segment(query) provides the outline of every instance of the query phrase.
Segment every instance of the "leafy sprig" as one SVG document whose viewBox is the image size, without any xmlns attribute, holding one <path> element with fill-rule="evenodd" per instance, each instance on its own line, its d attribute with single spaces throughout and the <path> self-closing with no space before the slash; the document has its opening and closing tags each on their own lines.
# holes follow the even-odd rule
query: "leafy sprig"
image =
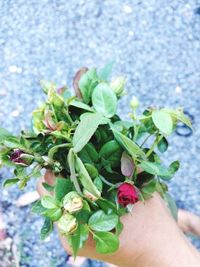
<svg viewBox="0 0 200 267">
<path fill-rule="evenodd" d="M 53 230 L 53 222 L 57 222 L 60 231 L 68 240 L 76 257 L 79 249 L 83 247 L 90 234 L 95 239 L 97 252 L 106 254 L 115 252 L 119 246 L 119 235 L 123 228 L 120 218 L 123 214 L 131 210 L 132 199 L 125 195 L 125 205 L 119 205 L 119 188 L 124 184 L 134 190 L 135 197 L 134 201 L 138 200 L 144 201 L 152 196 L 156 190 L 168 204 L 174 217 L 176 217 L 176 207 L 174 201 L 167 192 L 167 186 L 164 182 L 171 179 L 179 168 L 179 161 L 174 161 L 168 167 L 163 164 L 161 158 L 162 154 L 168 150 L 168 143 L 167 138 L 175 129 L 179 120 L 191 128 L 191 123 L 180 108 L 175 110 L 163 108 L 162 109 L 150 108 L 146 109 L 142 115 L 137 115 L 138 101 L 134 96 L 131 102 L 130 121 L 124 121 L 116 114 L 118 101 L 124 93 L 125 79 L 121 76 L 110 82 L 109 78 L 112 71 L 113 61 L 100 70 L 83 68 L 78 71 L 74 78 L 73 85 L 76 96 L 72 96 L 67 87 L 58 88 L 55 84 L 44 81 L 40 83 L 47 97 L 46 102 L 33 112 L 33 126 L 31 131 L 27 132 L 22 131 L 19 136 L 14 136 L 5 129 L 0 128 L 0 165 L 14 168 L 14 177 L 5 181 L 3 186 L 8 186 L 18 183 L 22 189 L 32 177 L 39 176 L 42 169 L 50 169 L 55 175 L 55 185 L 43 184 L 44 188 L 50 192 L 50 196 L 45 196 L 34 204 L 32 211 L 37 213 L 44 217 L 44 224 L 41 230 L 41 239 L 46 238 Z"/>
</svg>

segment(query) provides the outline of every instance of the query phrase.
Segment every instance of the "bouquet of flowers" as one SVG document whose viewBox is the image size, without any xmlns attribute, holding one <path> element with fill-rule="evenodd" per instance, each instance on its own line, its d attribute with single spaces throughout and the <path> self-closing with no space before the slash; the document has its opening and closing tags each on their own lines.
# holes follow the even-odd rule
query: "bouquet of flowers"
<svg viewBox="0 0 200 267">
<path fill-rule="evenodd" d="M 60 233 L 66 237 L 73 250 L 75 257 L 80 248 L 84 246 L 90 234 L 95 241 L 97 252 L 105 254 L 114 253 L 119 247 L 119 236 L 123 228 L 120 218 L 123 214 L 130 212 L 137 201 L 146 201 L 156 190 L 165 199 L 174 216 L 176 216 L 176 209 L 165 182 L 171 179 L 179 167 L 179 161 L 174 161 L 168 167 L 163 164 L 160 157 L 168 148 L 167 136 L 174 131 L 179 120 L 191 128 L 190 120 L 186 117 L 181 109 L 155 108 L 147 108 L 141 115 L 137 115 L 138 101 L 134 96 L 130 104 L 130 121 L 123 120 L 116 114 L 118 101 L 124 94 L 125 78 L 120 76 L 110 82 L 109 79 L 113 63 L 109 63 L 105 67 L 98 71 L 94 68 L 81 68 L 76 74 L 73 81 L 73 88 L 76 93 L 72 97 L 67 87 L 59 88 L 53 83 L 41 81 L 42 90 L 47 94 L 47 101 L 33 112 L 33 126 L 31 131 L 22 131 L 19 136 L 14 136 L 5 129 L 0 128 L 0 164 L 14 168 L 14 178 L 4 181 L 5 187 L 18 183 L 20 189 L 24 188 L 29 180 L 33 177 L 39 177 L 42 169 L 51 170 L 55 175 L 55 182 L 53 186 L 45 182 L 42 186 L 52 194 L 43 197 L 33 205 L 32 210 L 44 217 L 44 224 L 41 230 L 41 239 L 45 238 L 53 231 L 53 223 L 56 222 Z"/>
</svg>

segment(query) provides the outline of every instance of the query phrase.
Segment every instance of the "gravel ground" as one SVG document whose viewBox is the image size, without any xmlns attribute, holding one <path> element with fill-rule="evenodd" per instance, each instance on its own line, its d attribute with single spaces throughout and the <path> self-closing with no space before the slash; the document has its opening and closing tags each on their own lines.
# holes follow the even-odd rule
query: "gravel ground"
<svg viewBox="0 0 200 267">
<path fill-rule="evenodd" d="M 142 108 L 150 105 L 167 106 L 173 107 L 182 106 L 194 120 L 194 132 L 190 133 L 187 128 L 180 127 L 178 132 L 171 137 L 171 144 L 167 157 L 171 159 L 181 159 L 182 166 L 176 177 L 170 184 L 170 189 L 180 207 L 187 209 L 200 215 L 200 151 L 200 93 L 199 89 L 200 79 L 200 60 L 199 56 L 200 48 L 200 0 L 146 0 L 142 1 L 98 0 L 58 0 L 0 0 L 0 125 L 16 133 L 22 128 L 29 128 L 31 112 L 43 98 L 38 82 L 42 77 L 56 82 L 60 85 L 67 84 L 71 86 L 72 76 L 80 66 L 101 66 L 110 59 L 116 58 L 116 65 L 114 73 L 124 73 L 127 78 L 127 91 L 129 95 L 122 100 L 120 108 L 121 115 L 128 111 L 128 102 L 130 95 L 136 95 L 140 99 Z M 8 225 L 8 233 L 16 242 L 20 257 L 20 266 L 26 267 L 66 266 L 66 256 L 58 242 L 55 233 L 46 243 L 39 241 L 39 229 L 42 223 L 38 217 L 30 213 L 30 208 L 19 209 L 12 204 L 20 194 L 16 188 L 7 191 L 2 190 L 1 197 L 1 207 L 4 212 L 6 221 Z M 0 177 L 7 178 L 12 174 L 3 168 L 0 173 Z M 87 266 L 103 266 L 99 263 L 92 263 L 88 261 Z M 192 241 L 200 250 L 200 241 L 197 239 Z M 34 187 L 34 180 L 26 190 L 30 192 Z"/>
</svg>

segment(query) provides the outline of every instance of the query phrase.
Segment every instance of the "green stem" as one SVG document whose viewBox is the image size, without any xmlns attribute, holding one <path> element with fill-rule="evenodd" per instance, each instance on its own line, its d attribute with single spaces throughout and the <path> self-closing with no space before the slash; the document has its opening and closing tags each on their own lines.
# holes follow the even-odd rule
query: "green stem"
<svg viewBox="0 0 200 267">
<path fill-rule="evenodd" d="M 53 159 L 54 154 L 58 151 L 59 148 L 67 147 L 70 148 L 72 147 L 72 144 L 70 143 L 67 143 L 63 144 L 57 145 L 51 148 L 48 153 L 48 157 L 51 159 Z"/>
<path fill-rule="evenodd" d="M 163 135 L 160 135 L 160 137 L 157 133 L 156 140 L 155 138 L 154 142 L 149 150 L 146 155 L 147 158 L 151 155 L 157 145 L 161 140 L 163 137 Z"/>
<path fill-rule="evenodd" d="M 68 161 L 71 175 L 70 176 L 71 181 L 72 181 L 77 192 L 82 196 L 83 196 L 82 192 L 77 179 L 75 169 L 75 157 L 74 153 L 72 149 L 70 149 L 68 156 Z"/>
<path fill-rule="evenodd" d="M 115 187 L 115 184 L 108 182 L 103 176 L 99 175 L 100 179 L 106 184 L 112 187 Z"/>
<path fill-rule="evenodd" d="M 149 135 L 145 138 L 143 142 L 140 146 L 141 149 L 143 146 L 152 135 L 151 134 Z"/>
</svg>

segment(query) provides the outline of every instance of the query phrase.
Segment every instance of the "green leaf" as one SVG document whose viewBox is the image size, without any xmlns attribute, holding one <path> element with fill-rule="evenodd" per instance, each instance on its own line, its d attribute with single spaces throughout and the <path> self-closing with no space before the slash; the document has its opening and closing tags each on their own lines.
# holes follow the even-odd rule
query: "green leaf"
<svg viewBox="0 0 200 267">
<path fill-rule="evenodd" d="M 113 67 L 113 66 L 115 62 L 114 60 L 113 60 L 109 62 L 99 71 L 98 76 L 100 79 L 100 80 L 107 81 L 109 78 L 111 74 Z"/>
<path fill-rule="evenodd" d="M 118 222 L 118 217 L 117 215 L 112 213 L 113 214 L 105 214 L 103 210 L 100 210 L 96 212 L 90 217 L 88 224 L 91 229 L 95 231 L 110 231 L 115 228 Z"/>
<path fill-rule="evenodd" d="M 41 201 L 42 200 L 39 200 L 35 202 L 32 207 L 31 210 L 33 213 L 42 214 L 43 214 L 43 211 L 44 213 L 47 209 L 42 206 Z"/>
<path fill-rule="evenodd" d="M 154 110 L 152 113 L 152 119 L 156 127 L 163 133 L 168 135 L 172 133 L 173 129 L 173 122 L 172 118 L 168 113 L 163 110 Z"/>
<path fill-rule="evenodd" d="M 41 214 L 49 218 L 53 221 L 55 221 L 59 220 L 62 215 L 62 211 L 61 208 L 51 208 L 53 209 L 48 209 Z"/>
<path fill-rule="evenodd" d="M 10 137 L 12 137 L 12 134 L 5 129 L 4 128 L 0 128 L 0 143 L 1 143 L 5 140 Z"/>
<path fill-rule="evenodd" d="M 86 144 L 84 148 L 79 152 L 79 156 L 83 162 L 92 163 L 92 164 L 97 162 L 98 160 L 99 155 L 98 154 L 93 144 L 89 143 L 87 144 Z"/>
<path fill-rule="evenodd" d="M 75 166 L 78 173 L 78 177 L 80 180 L 83 187 L 92 194 L 98 198 L 100 197 L 100 193 L 97 188 L 94 184 L 87 170 L 81 160 L 77 155 L 76 158 L 75 162 L 76 162 Z"/>
<path fill-rule="evenodd" d="M 43 240 L 47 238 L 53 230 L 53 225 L 52 221 L 48 218 L 45 218 L 44 224 L 43 225 L 41 229 L 40 236 L 41 240 Z"/>
<path fill-rule="evenodd" d="M 166 138 L 164 136 L 157 145 L 158 150 L 162 153 L 164 153 L 168 148 L 168 142 Z"/>
<path fill-rule="evenodd" d="M 116 234 L 118 237 L 121 233 L 123 229 L 123 225 L 120 220 L 119 220 L 116 226 Z"/>
<path fill-rule="evenodd" d="M 81 93 L 82 96 L 85 103 L 87 104 L 89 103 L 91 99 L 92 93 L 98 82 L 97 74 L 96 73 L 96 68 L 95 70 L 94 68 L 89 70 L 84 74 L 82 75 L 80 80 L 79 81 L 79 86 Z"/>
<path fill-rule="evenodd" d="M 184 114 L 182 109 L 173 110 L 171 109 L 161 109 L 164 111 L 168 113 L 174 118 L 177 120 L 182 122 L 190 128 L 192 128 L 192 125 L 190 119 Z"/>
<path fill-rule="evenodd" d="M 145 158 L 145 154 L 141 148 L 139 146 L 126 136 L 119 132 L 115 129 L 112 126 L 111 130 L 112 130 L 115 137 L 115 138 L 120 145 L 124 147 L 124 149 L 126 149 L 131 156 L 135 157 L 139 156 L 143 158 Z"/>
<path fill-rule="evenodd" d="M 42 184 L 45 189 L 49 192 L 53 192 L 54 190 L 54 186 L 50 185 L 47 183 L 43 182 Z"/>
<path fill-rule="evenodd" d="M 41 199 L 41 203 L 44 208 L 50 209 L 54 209 L 59 207 L 60 206 L 60 202 L 56 200 L 53 196 L 46 195 L 45 197 L 44 195 Z"/>
<path fill-rule="evenodd" d="M 150 180 L 147 184 L 146 182 L 142 187 L 141 191 L 142 191 L 143 196 L 146 195 L 147 195 L 147 197 L 151 196 L 156 190 L 157 182 L 155 179 Z"/>
<path fill-rule="evenodd" d="M 96 111 L 104 115 L 105 117 L 110 118 L 114 116 L 116 112 L 117 108 L 117 99 L 116 95 L 110 88 L 106 83 L 99 83 L 95 88 L 92 95 L 92 102 L 94 107 Z"/>
<path fill-rule="evenodd" d="M 118 250 L 119 246 L 119 240 L 117 236 L 112 233 L 108 232 L 96 232 L 93 236 L 93 237 L 96 242 L 96 251 L 101 254 L 109 254 L 113 253 Z"/>
<path fill-rule="evenodd" d="M 88 172 L 88 173 L 92 179 L 92 180 L 96 178 L 99 174 L 99 173 L 97 169 L 94 165 L 87 163 L 84 164 L 86 169 Z"/>
<path fill-rule="evenodd" d="M 89 233 L 88 227 L 86 225 L 80 224 L 82 225 L 79 225 L 75 233 L 70 236 L 71 245 L 73 250 L 73 256 L 76 257 L 77 255 L 78 250 L 82 248 L 86 240 L 88 239 Z"/>
<path fill-rule="evenodd" d="M 14 179 L 8 179 L 4 181 L 3 186 L 5 188 L 9 187 L 19 182 L 21 180 L 17 178 L 12 178 Z"/>
<path fill-rule="evenodd" d="M 178 209 L 174 200 L 169 193 L 165 193 L 164 196 L 164 198 L 167 203 L 168 207 L 171 212 L 172 215 L 177 222 L 178 216 L 177 217 L 178 212 Z"/>
<path fill-rule="evenodd" d="M 122 153 L 122 149 L 116 140 L 111 140 L 103 145 L 99 153 L 99 158 L 102 159 L 102 158 L 108 160 L 112 168 L 117 167 L 120 161 Z"/>
<path fill-rule="evenodd" d="M 3 142 L 3 144 L 9 148 L 13 149 L 17 148 L 19 149 L 23 149 L 23 146 L 20 145 L 18 138 L 17 138 L 13 136 L 8 136 L 10 137 L 6 137 Z"/>
<path fill-rule="evenodd" d="M 74 100 L 68 105 L 75 107 L 85 110 L 92 112 L 94 112 L 94 110 L 88 105 L 80 101 Z"/>
<path fill-rule="evenodd" d="M 82 118 L 76 129 L 73 137 L 73 141 L 74 151 L 77 152 L 81 151 L 82 148 L 86 145 L 93 135 L 97 129 L 102 120 L 102 115 L 95 113 L 97 114 L 92 113 L 88 113 L 87 116 L 82 117 Z"/>
<path fill-rule="evenodd" d="M 72 181 L 71 183 L 70 179 L 60 178 L 57 177 L 56 179 L 55 188 L 55 199 L 59 201 L 60 202 L 61 202 L 65 195 L 71 191 L 72 191 L 72 186 L 73 188 Z"/>
<path fill-rule="evenodd" d="M 140 165 L 139 165 L 142 169 L 148 173 L 159 176 L 160 177 L 164 180 L 168 180 L 172 178 L 172 177 L 178 169 L 180 164 L 179 163 L 178 161 L 173 162 L 168 168 L 167 168 L 159 163 L 158 162 L 154 162 L 142 161 Z"/>
<path fill-rule="evenodd" d="M 94 183 L 97 188 L 101 193 L 103 188 L 103 183 L 100 177 L 98 176 L 94 179 Z"/>
</svg>

